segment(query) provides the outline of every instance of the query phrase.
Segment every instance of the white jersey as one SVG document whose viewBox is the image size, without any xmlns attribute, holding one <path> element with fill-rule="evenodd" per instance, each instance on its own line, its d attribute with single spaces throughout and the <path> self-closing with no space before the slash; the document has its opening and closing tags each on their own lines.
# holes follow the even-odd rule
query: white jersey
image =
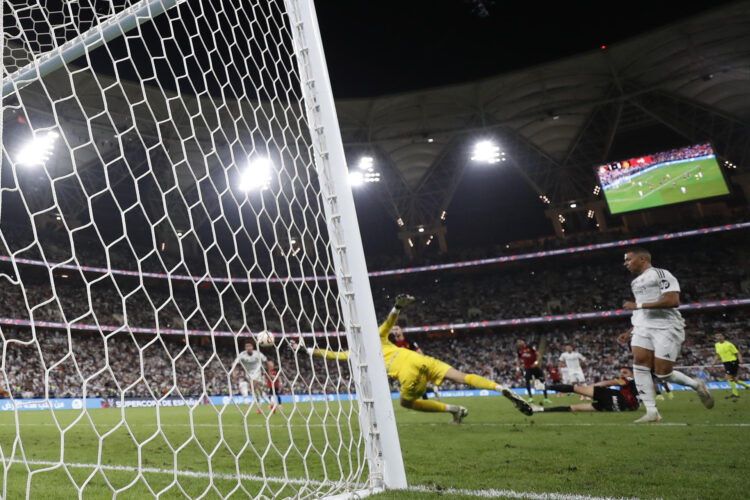
<svg viewBox="0 0 750 500">
<path fill-rule="evenodd" d="M 582 371 L 581 362 L 585 362 L 585 357 L 579 353 L 574 351 L 569 353 L 564 351 L 560 356 L 560 362 L 564 362 L 568 370 L 573 371 Z"/>
<path fill-rule="evenodd" d="M 255 379 L 259 379 L 261 374 L 261 369 L 262 363 L 265 363 L 267 359 L 265 355 L 259 351 L 255 350 L 252 354 L 248 354 L 246 351 L 242 351 L 238 356 L 238 360 L 245 370 L 250 378 Z"/>
<path fill-rule="evenodd" d="M 636 303 L 649 303 L 661 300 L 666 292 L 680 292 L 679 284 L 676 278 L 668 271 L 662 269 L 651 267 L 638 276 L 630 283 Z M 634 310 L 631 320 L 633 326 L 658 329 L 671 328 L 684 328 L 685 323 L 681 314 L 677 308 L 668 308 L 666 309 L 640 309 Z"/>
</svg>

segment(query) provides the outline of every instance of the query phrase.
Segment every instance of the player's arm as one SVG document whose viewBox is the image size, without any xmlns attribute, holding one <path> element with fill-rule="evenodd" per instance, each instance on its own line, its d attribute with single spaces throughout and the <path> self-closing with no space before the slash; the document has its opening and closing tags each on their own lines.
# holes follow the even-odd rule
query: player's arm
<svg viewBox="0 0 750 500">
<path fill-rule="evenodd" d="M 310 349 L 302 342 L 298 343 L 290 339 L 290 344 L 295 351 L 299 351 L 301 349 L 311 356 L 315 356 L 331 360 L 339 360 L 343 361 L 349 359 L 349 350 L 341 351 L 335 351 L 327 348 L 325 349 L 314 348 Z"/>
<path fill-rule="evenodd" d="M 664 292 L 661 299 L 654 302 L 642 303 L 638 303 L 630 301 L 626 301 L 623 305 L 623 308 L 628 310 L 645 309 L 661 309 L 676 308 L 680 306 L 679 292 L 674 291 L 672 292 Z"/>
<path fill-rule="evenodd" d="M 630 339 L 632 335 L 633 328 L 632 327 L 625 332 L 618 335 L 616 339 L 619 344 L 622 345 L 626 345 L 627 343 Z"/>
<path fill-rule="evenodd" d="M 379 335 L 382 340 L 388 337 L 398 318 L 401 309 L 414 301 L 416 297 L 406 294 L 401 294 L 396 297 L 395 303 L 386 320 L 379 326 Z"/>
<path fill-rule="evenodd" d="M 626 381 L 622 379 L 616 379 L 612 380 L 609 380 L 597 382 L 598 383 L 592 384 L 596 387 L 604 387 L 618 385 L 622 385 L 626 383 Z"/>
</svg>

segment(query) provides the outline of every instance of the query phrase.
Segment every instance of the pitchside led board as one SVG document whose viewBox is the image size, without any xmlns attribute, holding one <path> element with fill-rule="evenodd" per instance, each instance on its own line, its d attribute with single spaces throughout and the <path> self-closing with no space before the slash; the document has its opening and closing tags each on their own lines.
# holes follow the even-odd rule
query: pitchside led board
<svg viewBox="0 0 750 500">
<path fill-rule="evenodd" d="M 617 214 L 729 194 L 729 189 L 715 155 L 710 144 L 700 144 L 599 166 L 596 171 L 611 214 Z"/>
</svg>

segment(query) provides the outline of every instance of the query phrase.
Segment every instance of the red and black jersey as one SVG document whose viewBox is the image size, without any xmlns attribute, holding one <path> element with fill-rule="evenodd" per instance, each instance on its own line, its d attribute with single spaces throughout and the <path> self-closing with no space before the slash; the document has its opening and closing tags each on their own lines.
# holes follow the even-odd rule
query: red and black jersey
<svg viewBox="0 0 750 500">
<path fill-rule="evenodd" d="M 528 369 L 533 367 L 537 360 L 537 352 L 532 348 L 528 346 L 524 346 L 518 350 L 518 356 L 522 362 L 524 369 Z"/>
<path fill-rule="evenodd" d="M 625 379 L 619 379 L 620 386 L 620 391 L 624 398 L 630 408 L 636 409 L 640 406 L 640 402 L 637 397 L 638 391 L 635 382 L 633 378 L 627 378 Z"/>
<path fill-rule="evenodd" d="M 408 342 L 404 337 L 402 340 L 397 341 L 395 345 L 398 347 L 408 349 L 414 351 L 418 351 L 419 349 L 418 345 L 415 342 L 413 343 Z"/>
<path fill-rule="evenodd" d="M 280 377 L 278 377 L 278 372 L 275 368 L 267 371 L 266 376 L 267 388 L 273 388 L 280 389 Z"/>
<path fill-rule="evenodd" d="M 561 375 L 558 368 L 556 366 L 552 365 L 548 367 L 548 372 L 550 380 L 556 383 L 557 383 L 561 381 Z"/>
</svg>

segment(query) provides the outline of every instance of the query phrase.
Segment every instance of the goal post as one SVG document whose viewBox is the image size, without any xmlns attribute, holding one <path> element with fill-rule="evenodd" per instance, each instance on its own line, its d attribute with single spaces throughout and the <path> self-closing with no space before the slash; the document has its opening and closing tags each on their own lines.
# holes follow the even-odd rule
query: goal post
<svg viewBox="0 0 750 500">
<path fill-rule="evenodd" d="M 0 166 L 0 299 L 7 306 L 0 316 L 0 399 L 0 450 L 3 498 L 86 495 L 289 498 L 356 498 L 385 489 L 406 488 L 407 483 L 358 222 L 313 0 L 78 0 L 74 2 L 27 1 L 2 3 L 2 162 Z M 347 361 L 312 359 L 297 343 L 350 351 Z"/>
<path fill-rule="evenodd" d="M 357 218 L 351 188 L 348 181 L 348 171 L 314 5 L 312 1 L 300 0 L 284 0 L 291 15 L 291 26 L 314 149 L 316 163 L 330 236 L 334 242 L 336 277 L 342 295 L 347 337 L 355 369 L 360 405 L 360 424 L 366 431 L 367 451 L 371 475 L 386 488 L 405 488 L 407 484 L 384 361 L 379 339 L 375 334 L 378 328 Z"/>
</svg>

